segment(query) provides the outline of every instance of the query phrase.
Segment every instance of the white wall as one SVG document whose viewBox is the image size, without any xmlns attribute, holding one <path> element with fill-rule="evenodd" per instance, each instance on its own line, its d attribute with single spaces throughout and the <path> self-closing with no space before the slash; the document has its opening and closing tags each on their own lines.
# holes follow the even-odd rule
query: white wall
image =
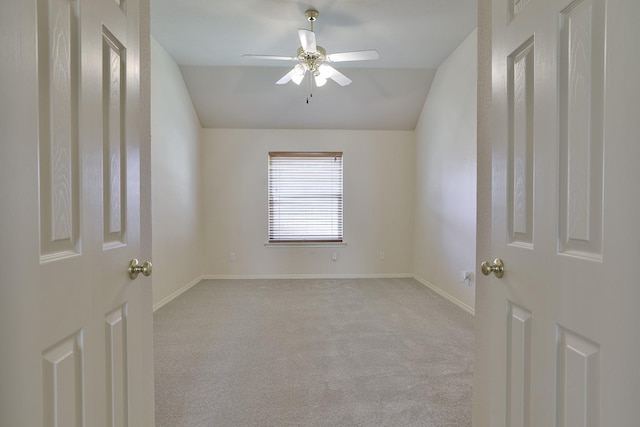
<svg viewBox="0 0 640 427">
<path fill-rule="evenodd" d="M 204 129 L 203 133 L 204 245 L 203 272 L 205 276 L 248 276 L 263 277 L 286 276 L 410 275 L 412 271 L 413 194 L 415 133 L 410 131 L 247 130 Z M 339 248 L 315 247 L 265 247 L 267 236 L 267 160 L 269 151 L 344 151 L 344 235 L 347 246 Z M 334 251 L 338 253 L 338 261 L 332 261 L 330 255 Z M 234 263 L 229 260 L 229 252 L 237 254 Z M 379 260 L 379 251 L 385 251 L 385 260 Z"/>
<path fill-rule="evenodd" d="M 477 85 L 477 38 L 475 29 L 438 69 L 430 89 L 416 132 L 416 176 L 414 246 L 414 272 L 418 279 L 433 286 L 470 308 L 474 308 L 475 292 L 475 282 L 470 286 L 460 281 L 461 270 L 473 271 L 475 280 L 476 248 L 476 125 L 477 109 L 476 101 Z"/>
<path fill-rule="evenodd" d="M 201 128 L 178 66 L 156 40 L 152 38 L 151 45 L 151 143 L 152 199 L 153 300 L 155 306 L 200 277 L 201 243 L 201 212 L 200 157 L 201 147 L 200 136 Z"/>
</svg>

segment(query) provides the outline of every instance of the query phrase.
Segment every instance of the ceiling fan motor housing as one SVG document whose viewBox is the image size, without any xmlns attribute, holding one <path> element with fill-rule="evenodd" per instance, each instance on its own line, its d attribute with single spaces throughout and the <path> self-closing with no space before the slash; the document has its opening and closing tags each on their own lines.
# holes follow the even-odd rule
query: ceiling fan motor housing
<svg viewBox="0 0 640 427">
<path fill-rule="evenodd" d="M 297 51 L 297 58 L 302 61 L 308 65 L 310 69 L 314 68 L 322 62 L 326 60 L 326 50 L 320 46 L 316 46 L 316 51 L 314 52 L 305 51 L 302 47 L 299 47 Z"/>
</svg>

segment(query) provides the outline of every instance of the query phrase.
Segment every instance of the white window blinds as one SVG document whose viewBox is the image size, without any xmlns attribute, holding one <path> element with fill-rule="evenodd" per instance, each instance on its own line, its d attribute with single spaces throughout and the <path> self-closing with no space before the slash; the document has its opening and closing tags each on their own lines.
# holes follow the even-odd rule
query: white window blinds
<svg viewBox="0 0 640 427">
<path fill-rule="evenodd" d="M 343 157 L 341 152 L 270 152 L 268 170 L 268 223 L 269 242 L 343 242 Z"/>
</svg>

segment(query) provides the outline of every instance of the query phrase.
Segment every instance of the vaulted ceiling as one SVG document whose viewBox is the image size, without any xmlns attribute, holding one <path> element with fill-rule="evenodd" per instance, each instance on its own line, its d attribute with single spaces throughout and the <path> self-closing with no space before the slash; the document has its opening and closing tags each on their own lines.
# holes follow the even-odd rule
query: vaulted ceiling
<svg viewBox="0 0 640 427">
<path fill-rule="evenodd" d="M 414 130 L 437 68 L 476 27 L 476 0 L 209 0 L 151 0 L 151 16 L 152 34 L 179 65 L 202 126 L 206 128 L 291 129 L 341 129 Z M 374 49 L 380 53 L 380 59 L 372 61 L 334 63 L 334 67 L 354 81 L 351 85 L 342 87 L 330 80 L 325 86 L 310 90 L 306 80 L 299 86 L 291 82 L 285 85 L 275 85 L 276 81 L 292 68 L 295 62 L 242 58 L 243 54 L 295 56 L 300 43 L 296 29 L 310 29 L 303 12 L 310 8 L 318 10 L 320 14 L 314 26 L 317 42 L 330 53 Z"/>
</svg>

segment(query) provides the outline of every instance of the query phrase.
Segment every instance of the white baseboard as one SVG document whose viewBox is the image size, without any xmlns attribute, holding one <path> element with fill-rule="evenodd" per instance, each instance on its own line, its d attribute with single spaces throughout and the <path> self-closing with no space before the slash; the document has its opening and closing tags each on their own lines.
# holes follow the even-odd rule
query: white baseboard
<svg viewBox="0 0 640 427">
<path fill-rule="evenodd" d="M 462 301 L 458 299 L 426 280 L 416 275 L 412 276 L 419 282 L 425 286 L 432 290 L 441 296 L 450 301 L 469 313 L 475 316 L 475 308 Z"/>
<path fill-rule="evenodd" d="M 153 310 L 154 312 L 170 302 L 175 299 L 188 290 L 200 282 L 204 278 L 201 276 L 192 281 L 169 295 L 153 305 Z"/>
<path fill-rule="evenodd" d="M 257 279 L 274 279 L 278 280 L 297 279 L 349 279 L 372 278 L 414 278 L 414 274 L 404 273 L 400 273 L 398 274 L 304 274 L 282 275 L 205 275 L 201 277 L 201 279 L 218 280 L 229 280 L 240 279 L 244 280 Z"/>
<path fill-rule="evenodd" d="M 454 297 L 428 281 L 414 274 L 403 273 L 399 274 L 337 274 L 333 275 L 321 274 L 274 275 L 247 275 L 243 276 L 237 275 L 204 275 L 197 278 L 174 292 L 153 305 L 154 312 L 178 297 L 185 292 L 203 280 L 238 280 L 261 279 L 274 279 L 278 280 L 295 279 L 331 279 L 390 278 L 413 278 L 446 299 L 450 301 L 469 313 L 475 316 L 475 309 L 471 306 L 460 300 Z"/>
</svg>

